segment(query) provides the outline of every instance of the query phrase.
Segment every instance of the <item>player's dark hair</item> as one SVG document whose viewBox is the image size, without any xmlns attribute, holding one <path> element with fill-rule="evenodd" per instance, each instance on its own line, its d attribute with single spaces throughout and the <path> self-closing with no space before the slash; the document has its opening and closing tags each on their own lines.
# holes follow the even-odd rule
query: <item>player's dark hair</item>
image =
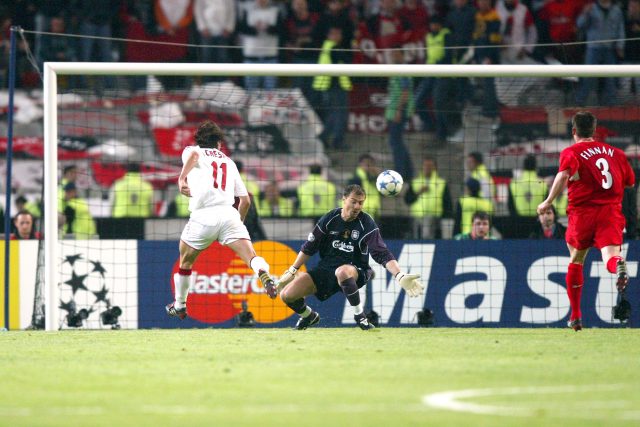
<svg viewBox="0 0 640 427">
<path fill-rule="evenodd" d="M 65 175 L 69 172 L 76 170 L 77 170 L 77 166 L 73 165 L 71 165 L 63 168 L 63 175 Z"/>
<path fill-rule="evenodd" d="M 480 164 L 483 163 L 483 157 L 482 153 L 478 152 L 470 152 L 468 156 L 474 159 L 476 163 Z"/>
<path fill-rule="evenodd" d="M 356 184 L 350 184 L 345 187 L 343 193 L 343 197 L 345 198 L 352 194 L 357 195 L 364 195 L 366 198 L 366 193 L 365 191 L 360 185 Z"/>
<path fill-rule="evenodd" d="M 367 153 L 360 155 L 358 159 L 358 163 L 360 163 L 365 160 L 368 160 L 375 161 L 374 157 L 371 155 Z"/>
<path fill-rule="evenodd" d="M 322 172 L 322 166 L 318 164 L 313 164 L 309 166 L 309 173 L 315 175 L 320 175 Z"/>
<path fill-rule="evenodd" d="M 195 140 L 197 145 L 204 148 L 219 148 L 221 142 L 224 138 L 224 133 L 217 124 L 213 122 L 208 120 L 200 124 L 195 134 Z"/>
<path fill-rule="evenodd" d="M 29 235 L 29 239 L 35 239 L 36 237 L 36 229 L 35 218 L 33 214 L 27 210 L 20 210 L 14 215 L 13 220 L 13 227 L 15 227 L 15 237 L 19 237 L 17 228 L 15 223 L 20 215 L 29 215 L 31 218 L 32 223 L 32 227 Z"/>
<path fill-rule="evenodd" d="M 530 154 L 526 156 L 523 162 L 523 164 L 524 170 L 531 171 L 535 171 L 537 167 L 537 163 L 536 158 L 535 156 Z"/>
<path fill-rule="evenodd" d="M 472 223 L 477 219 L 482 220 L 486 220 L 490 222 L 488 223 L 491 223 L 491 219 L 489 214 L 487 212 L 483 211 L 477 211 L 473 213 L 471 221 L 472 221 Z"/>
<path fill-rule="evenodd" d="M 588 111 L 580 111 L 573 116 L 572 121 L 572 126 L 576 131 L 576 135 L 581 138 L 587 138 L 592 137 L 595 132 L 596 128 L 597 122 L 595 115 Z"/>
<path fill-rule="evenodd" d="M 554 218 L 554 222 L 556 222 L 558 221 L 558 217 L 556 209 L 554 205 L 550 205 L 549 209 L 553 212 Z"/>
</svg>

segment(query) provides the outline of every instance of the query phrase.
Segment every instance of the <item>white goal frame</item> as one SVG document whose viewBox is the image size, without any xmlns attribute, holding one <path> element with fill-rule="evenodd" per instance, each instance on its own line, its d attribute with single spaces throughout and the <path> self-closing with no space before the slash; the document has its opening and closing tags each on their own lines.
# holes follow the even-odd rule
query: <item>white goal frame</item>
<svg viewBox="0 0 640 427">
<path fill-rule="evenodd" d="M 50 331 L 57 330 L 59 322 L 57 305 L 59 297 L 57 264 L 59 260 L 57 202 L 58 157 L 57 152 L 58 128 L 57 75 L 150 75 L 199 76 L 205 75 L 228 76 L 313 76 L 320 75 L 335 76 L 346 75 L 354 77 L 387 77 L 393 75 L 420 77 L 615 77 L 640 77 L 640 65 L 389 65 L 367 64 L 227 64 L 175 63 L 103 63 L 81 62 L 45 62 L 44 67 L 44 202 L 45 270 L 44 279 L 45 315 L 45 330 Z"/>
</svg>

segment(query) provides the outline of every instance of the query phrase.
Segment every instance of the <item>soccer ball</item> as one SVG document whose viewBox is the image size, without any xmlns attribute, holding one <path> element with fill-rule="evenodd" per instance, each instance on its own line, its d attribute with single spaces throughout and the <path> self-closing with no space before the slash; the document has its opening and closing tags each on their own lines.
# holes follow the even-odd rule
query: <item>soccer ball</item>
<svg viewBox="0 0 640 427">
<path fill-rule="evenodd" d="M 397 172 L 393 170 L 385 170 L 378 175 L 376 182 L 376 186 L 378 191 L 384 196 L 395 196 L 400 193 L 403 185 L 403 179 L 401 175 Z"/>
</svg>

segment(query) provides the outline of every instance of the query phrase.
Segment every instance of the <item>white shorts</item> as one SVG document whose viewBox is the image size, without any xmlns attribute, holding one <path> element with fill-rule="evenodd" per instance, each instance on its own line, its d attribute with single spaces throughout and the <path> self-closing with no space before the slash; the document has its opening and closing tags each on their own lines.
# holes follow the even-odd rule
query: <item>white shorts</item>
<svg viewBox="0 0 640 427">
<path fill-rule="evenodd" d="M 227 245 L 241 239 L 251 240 L 247 228 L 241 220 L 238 212 L 235 208 L 223 206 L 215 209 L 214 215 L 211 208 L 207 209 L 208 212 L 197 211 L 192 214 L 181 235 L 181 239 L 184 243 L 193 248 L 199 250 L 204 250 L 215 241 L 219 241 L 222 245 Z"/>
</svg>

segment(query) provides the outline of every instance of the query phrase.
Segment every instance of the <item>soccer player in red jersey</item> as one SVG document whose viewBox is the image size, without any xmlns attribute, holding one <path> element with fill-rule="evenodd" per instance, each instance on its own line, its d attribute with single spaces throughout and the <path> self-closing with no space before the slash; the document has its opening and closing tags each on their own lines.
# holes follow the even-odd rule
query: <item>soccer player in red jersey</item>
<svg viewBox="0 0 640 427">
<path fill-rule="evenodd" d="M 625 219 L 621 211 L 624 187 L 635 185 L 635 175 L 623 151 L 593 138 L 597 121 L 593 113 L 582 111 L 575 114 L 572 120 L 572 132 L 575 143 L 561 152 L 559 171 L 556 175 L 548 196 L 537 208 L 539 214 L 548 209 L 568 184 L 568 226 L 565 238 L 570 254 L 570 261 L 566 278 L 567 291 L 571 307 L 570 327 L 577 331 L 582 329 L 580 302 L 583 283 L 583 264 L 589 248 L 593 246 L 599 249 L 609 272 L 617 275 L 617 291 L 623 293 L 628 281 L 626 262 L 621 256 L 621 249 Z"/>
</svg>

